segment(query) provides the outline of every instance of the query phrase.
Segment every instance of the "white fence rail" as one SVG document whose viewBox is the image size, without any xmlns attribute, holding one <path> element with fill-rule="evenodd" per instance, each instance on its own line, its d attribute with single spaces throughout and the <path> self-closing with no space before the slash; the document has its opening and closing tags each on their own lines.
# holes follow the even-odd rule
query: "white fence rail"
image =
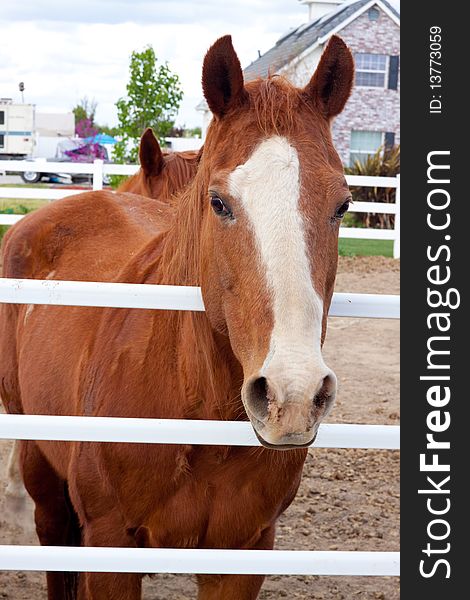
<svg viewBox="0 0 470 600">
<path fill-rule="evenodd" d="M 102 159 L 97 159 L 92 163 L 57 162 L 42 160 L 33 160 L 35 161 L 11 160 L 0 160 L 0 173 L 5 172 L 30 172 L 72 174 L 84 174 L 93 175 L 98 181 L 96 182 L 97 186 L 102 186 L 103 174 L 124 175 L 131 175 L 136 173 L 139 169 L 139 165 L 127 165 L 104 163 Z"/>
<path fill-rule="evenodd" d="M 300 575 L 399 576 L 399 552 L 290 551 L 270 550 L 235 550 L 148 548 L 63 547 L 43 546 L 11 546 L 0 546 L 0 570 L 24 570 L 92 572 L 157 573 L 244 574 L 285 575 Z"/>
<path fill-rule="evenodd" d="M 390 240 L 394 241 L 393 250 L 393 256 L 398 259 L 400 255 L 400 233 L 399 224 L 400 202 L 400 175 L 395 177 L 346 176 L 348 185 L 378 188 L 384 187 L 397 189 L 395 203 L 354 202 L 350 208 L 351 212 L 363 212 L 390 214 L 395 214 L 395 229 L 385 230 L 367 228 L 356 228 L 340 227 L 340 237 L 345 238 Z M 36 172 L 88 174 L 93 176 L 93 191 L 102 189 L 103 176 L 111 174 L 118 175 L 133 175 L 140 168 L 136 165 L 124 165 L 108 164 L 98 159 L 91 163 L 64 163 L 48 162 L 44 160 L 30 161 L 0 161 L 0 173 L 5 171 L 14 172 L 34 171 Z M 0 198 L 31 199 L 43 199 L 56 200 L 64 197 L 82 193 L 82 190 L 66 190 L 42 188 L 2 187 L 0 191 Z M 4 215 L 0 215 L 0 224 L 11 225 L 20 220 L 23 216 Z"/>
<path fill-rule="evenodd" d="M 161 285 L 70 281 L 0 278 L 0 302 L 23 304 L 38 304 L 151 309 L 204 311 L 204 306 L 201 291 L 199 287 Z M 343 293 L 334 293 L 329 316 L 383 318 L 399 318 L 400 300 L 399 295 L 386 295 Z"/>
<path fill-rule="evenodd" d="M 253 446 L 261 445 L 255 434 L 249 422 L 173 419 L 149 419 L 106 417 L 53 416 L 45 415 L 8 415 L 0 415 L 0 439 L 46 440 L 170 444 Z M 383 449 L 396 450 L 400 448 L 399 426 L 340 424 L 322 424 L 319 429 L 317 438 L 312 445 L 316 448 L 340 448 Z"/>
</svg>

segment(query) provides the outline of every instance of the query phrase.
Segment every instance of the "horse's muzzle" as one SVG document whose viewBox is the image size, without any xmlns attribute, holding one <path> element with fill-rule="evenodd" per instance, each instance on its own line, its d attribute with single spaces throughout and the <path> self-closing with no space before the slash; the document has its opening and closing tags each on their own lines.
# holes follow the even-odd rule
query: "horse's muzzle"
<svg viewBox="0 0 470 600">
<path fill-rule="evenodd" d="M 265 447 L 278 449 L 305 448 L 312 444 L 316 436 L 319 424 L 327 415 L 331 409 L 336 395 L 336 378 L 332 371 L 326 370 L 316 380 L 318 384 L 281 381 L 276 382 L 266 377 L 252 377 L 243 387 L 242 396 L 246 411 L 258 438 Z"/>
</svg>

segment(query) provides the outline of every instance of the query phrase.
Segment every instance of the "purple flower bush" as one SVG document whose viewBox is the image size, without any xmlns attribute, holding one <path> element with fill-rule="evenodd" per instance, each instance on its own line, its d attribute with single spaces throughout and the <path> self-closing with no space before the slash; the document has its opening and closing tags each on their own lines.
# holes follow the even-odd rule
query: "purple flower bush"
<svg viewBox="0 0 470 600">
<path fill-rule="evenodd" d="M 64 152 L 68 156 L 72 162 L 92 162 L 96 159 L 107 159 L 106 150 L 99 144 L 92 141 L 100 133 L 94 125 L 91 119 L 86 118 L 78 122 L 75 131 L 80 138 L 89 140 L 79 147 Z"/>
</svg>

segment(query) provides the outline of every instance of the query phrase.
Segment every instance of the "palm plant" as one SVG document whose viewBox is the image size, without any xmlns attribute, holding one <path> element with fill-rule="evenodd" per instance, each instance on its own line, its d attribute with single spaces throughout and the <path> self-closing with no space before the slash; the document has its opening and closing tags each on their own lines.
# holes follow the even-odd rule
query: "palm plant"
<svg viewBox="0 0 470 600">
<path fill-rule="evenodd" d="M 345 172 L 350 175 L 395 177 L 400 171 L 400 145 L 387 149 L 380 148 L 375 154 L 368 156 L 364 161 L 356 160 L 352 166 L 345 169 Z M 354 199 L 358 201 L 377 202 L 394 203 L 396 195 L 396 188 L 368 187 L 360 187 L 352 186 L 351 191 Z M 394 215 L 379 213 L 355 213 L 355 220 L 365 227 L 374 227 L 384 229 L 394 228 Z"/>
</svg>

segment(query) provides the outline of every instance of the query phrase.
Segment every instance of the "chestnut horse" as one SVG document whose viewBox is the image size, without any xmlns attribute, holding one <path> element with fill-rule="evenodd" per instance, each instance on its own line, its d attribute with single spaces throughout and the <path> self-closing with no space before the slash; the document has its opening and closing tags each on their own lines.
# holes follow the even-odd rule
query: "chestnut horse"
<svg viewBox="0 0 470 600">
<path fill-rule="evenodd" d="M 150 284 L 201 285 L 206 312 L 5 305 L 0 312 L 0 392 L 8 411 L 40 414 L 233 420 L 249 419 L 264 448 L 22 441 L 21 456 L 24 482 L 36 505 L 36 529 L 42 544 L 137 547 L 272 549 L 276 521 L 296 495 L 307 450 L 334 401 L 337 381 L 320 354 L 336 274 L 338 229 L 350 199 L 340 160 L 331 141 L 330 122 L 343 109 L 351 90 L 354 69 L 351 53 L 339 37 L 332 37 L 310 82 L 300 90 L 278 76 L 243 84 L 243 74 L 229 35 L 218 40 L 205 56 L 202 81 L 205 97 L 214 116 L 195 179 L 178 198 L 174 209 L 134 196 L 118 199 L 94 213 L 102 237 L 87 234 L 93 215 L 86 195 L 72 199 L 84 208 L 74 213 L 69 198 L 29 215 L 11 230 L 4 248 L 5 276 L 63 279 L 88 278 Z M 48 599 L 140 600 L 142 575 L 86 573 L 75 579 L 61 573 L 48 573 Z M 263 579 L 261 575 L 199 575 L 199 599 L 248 600 L 257 598 Z M 135 235 L 143 244 L 135 254 Z"/>
<path fill-rule="evenodd" d="M 201 151 L 188 151 L 163 153 L 151 128 L 147 128 L 141 138 L 139 149 L 139 157 L 141 167 L 137 173 L 126 180 L 119 186 L 117 192 L 130 192 L 168 202 L 192 180 L 196 172 L 200 157 Z"/>
</svg>

